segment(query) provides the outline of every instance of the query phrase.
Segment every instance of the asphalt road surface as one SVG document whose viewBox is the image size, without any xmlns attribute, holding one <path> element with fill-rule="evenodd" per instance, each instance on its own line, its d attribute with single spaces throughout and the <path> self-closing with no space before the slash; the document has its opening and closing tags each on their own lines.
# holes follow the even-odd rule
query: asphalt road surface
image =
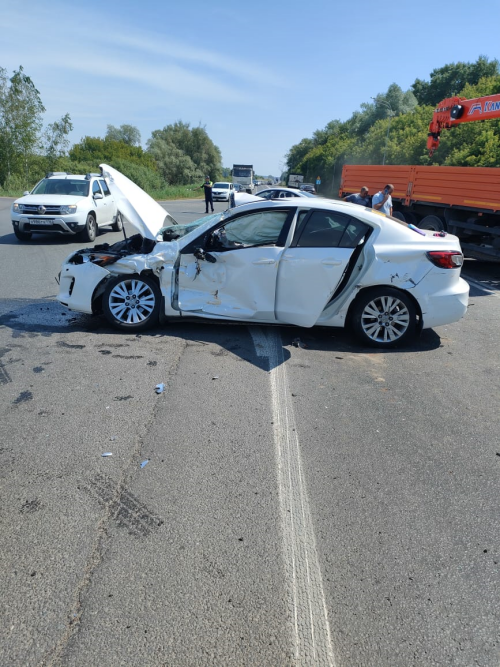
<svg viewBox="0 0 500 667">
<path fill-rule="evenodd" d="M 413 346 L 385 353 L 358 347 L 343 330 L 278 328 L 195 323 L 172 324 L 143 335 L 126 335 L 110 329 L 102 318 L 71 313 L 55 302 L 56 276 L 63 258 L 83 244 L 53 237 L 20 244 L 10 230 L 9 199 L 0 199 L 0 407 L 3 425 L 0 452 L 1 504 L 0 664 L 8 666 L 305 665 L 368 666 L 477 665 L 497 667 L 500 662 L 499 430 L 500 368 L 500 268 L 467 261 L 464 275 L 472 280 L 469 312 L 461 322 L 424 333 Z M 191 200 L 165 204 L 179 223 L 204 215 L 204 202 Z M 112 242 L 121 236 L 109 231 L 98 239 Z M 156 384 L 165 383 L 164 393 L 155 394 Z"/>
</svg>

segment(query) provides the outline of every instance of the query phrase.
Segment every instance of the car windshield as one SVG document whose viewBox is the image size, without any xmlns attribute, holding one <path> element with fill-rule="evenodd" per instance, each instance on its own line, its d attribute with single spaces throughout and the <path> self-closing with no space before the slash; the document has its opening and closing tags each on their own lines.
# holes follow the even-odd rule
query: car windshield
<svg viewBox="0 0 500 667">
<path fill-rule="evenodd" d="M 47 179 L 44 179 L 36 185 L 31 194 L 40 195 L 44 194 L 51 195 L 67 195 L 83 197 L 88 196 L 89 190 L 89 181 L 81 179 L 58 179 L 51 178 Z"/>
<path fill-rule="evenodd" d="M 224 212 L 220 213 L 211 214 L 211 216 L 205 216 L 190 223 L 184 224 L 179 224 L 162 227 L 158 233 L 158 237 L 165 241 L 171 241 L 186 236 L 195 230 L 203 224 L 209 222 L 217 223 L 224 218 Z"/>
<path fill-rule="evenodd" d="M 215 188 L 224 189 L 228 189 L 229 187 L 229 183 L 215 183 L 213 187 Z"/>
</svg>

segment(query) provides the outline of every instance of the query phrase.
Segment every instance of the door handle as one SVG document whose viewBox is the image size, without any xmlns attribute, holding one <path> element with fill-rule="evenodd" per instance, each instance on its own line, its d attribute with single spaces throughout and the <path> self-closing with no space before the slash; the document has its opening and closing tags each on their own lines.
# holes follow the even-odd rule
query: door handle
<svg viewBox="0 0 500 667">
<path fill-rule="evenodd" d="M 323 265 L 332 266 L 337 266 L 342 264 L 342 261 L 331 258 L 330 259 L 326 259 L 321 262 Z"/>
<path fill-rule="evenodd" d="M 270 264 L 274 264 L 276 260 L 272 259 L 259 259 L 261 260 L 257 260 L 253 261 L 253 264 L 258 265 Z"/>
</svg>

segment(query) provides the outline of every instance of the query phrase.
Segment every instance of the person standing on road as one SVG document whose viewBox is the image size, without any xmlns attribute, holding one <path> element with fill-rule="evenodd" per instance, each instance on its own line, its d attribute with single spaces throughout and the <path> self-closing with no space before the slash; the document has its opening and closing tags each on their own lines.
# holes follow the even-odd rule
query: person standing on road
<svg viewBox="0 0 500 667">
<path fill-rule="evenodd" d="M 212 191 L 213 184 L 210 180 L 209 176 L 206 176 L 205 182 L 202 184 L 201 188 L 204 188 L 205 199 L 206 213 L 210 212 L 209 211 L 209 204 L 211 207 L 211 211 L 214 212 L 213 200 Z"/>
<path fill-rule="evenodd" d="M 366 207 L 370 207 L 370 200 L 368 187 L 363 186 L 358 194 L 352 194 L 347 196 L 343 198 L 344 201 L 352 203 Z"/>
<path fill-rule="evenodd" d="M 392 216 L 393 212 L 392 198 L 391 195 L 395 187 L 391 184 L 387 184 L 382 192 L 380 191 L 373 196 L 372 201 L 372 208 L 388 215 Z"/>
</svg>

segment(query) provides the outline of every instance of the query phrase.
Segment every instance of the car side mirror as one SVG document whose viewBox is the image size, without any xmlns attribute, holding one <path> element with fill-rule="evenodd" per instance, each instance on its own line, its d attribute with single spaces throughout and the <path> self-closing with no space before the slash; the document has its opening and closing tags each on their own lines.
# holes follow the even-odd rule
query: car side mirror
<svg viewBox="0 0 500 667">
<path fill-rule="evenodd" d="M 23 196 L 29 195 L 30 193 L 30 191 L 24 191 L 23 194 Z"/>
<path fill-rule="evenodd" d="M 194 257 L 198 260 L 204 261 L 208 261 L 210 263 L 214 263 L 217 261 L 215 257 L 209 253 L 207 253 L 202 247 L 195 249 L 193 253 Z"/>
<path fill-rule="evenodd" d="M 103 199 L 103 195 L 100 193 L 94 193 L 93 196 L 94 200 L 96 200 Z"/>
</svg>

